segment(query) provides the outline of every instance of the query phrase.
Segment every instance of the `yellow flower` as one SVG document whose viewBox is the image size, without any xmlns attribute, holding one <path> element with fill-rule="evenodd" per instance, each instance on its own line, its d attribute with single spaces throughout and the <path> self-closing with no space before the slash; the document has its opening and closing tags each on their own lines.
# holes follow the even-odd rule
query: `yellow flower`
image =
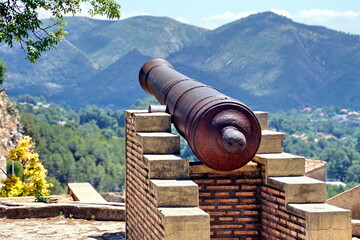
<svg viewBox="0 0 360 240">
<path fill-rule="evenodd" d="M 37 199 L 42 199 L 42 197 L 51 194 L 49 189 L 54 185 L 47 183 L 46 178 L 47 171 L 44 167 L 39 159 L 38 153 L 34 152 L 33 148 L 35 147 L 35 144 L 29 136 L 25 136 L 22 140 L 20 140 L 15 148 L 10 150 L 9 159 L 14 161 L 18 161 L 22 164 L 23 168 L 23 179 L 21 180 L 15 175 L 1 181 L 3 185 L 0 190 L 0 196 L 6 197 L 27 196 L 36 196 Z"/>
</svg>

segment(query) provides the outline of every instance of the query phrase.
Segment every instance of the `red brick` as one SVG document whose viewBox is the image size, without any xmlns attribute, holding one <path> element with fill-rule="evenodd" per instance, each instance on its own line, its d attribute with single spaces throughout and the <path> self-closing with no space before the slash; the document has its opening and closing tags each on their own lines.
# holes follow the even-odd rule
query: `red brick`
<svg viewBox="0 0 360 240">
<path fill-rule="evenodd" d="M 234 206 L 232 205 L 221 205 L 217 206 L 217 209 L 222 210 L 226 210 L 234 208 Z"/>
<path fill-rule="evenodd" d="M 256 218 L 242 217 L 238 218 L 235 218 L 233 219 L 237 222 L 247 222 L 258 221 L 258 219 Z"/>
<path fill-rule="evenodd" d="M 222 225 L 214 225 L 210 227 L 213 229 L 235 229 L 242 228 L 243 226 L 243 224 L 226 224 Z"/>
<path fill-rule="evenodd" d="M 239 211 L 228 211 L 227 210 L 226 215 L 234 216 L 239 215 L 242 213 Z"/>
<path fill-rule="evenodd" d="M 246 205 L 242 204 L 243 205 L 236 205 L 235 208 L 240 209 L 256 209 L 259 207 L 256 205 L 252 205 L 254 204 L 250 205 Z"/>
<path fill-rule="evenodd" d="M 258 186 L 254 185 L 243 185 L 242 184 L 241 189 L 246 190 L 255 190 L 259 187 Z"/>
<path fill-rule="evenodd" d="M 289 219 L 290 219 L 290 215 L 282 211 L 276 211 L 277 214 L 284 218 Z"/>
<path fill-rule="evenodd" d="M 225 186 L 220 185 L 216 186 L 206 186 L 206 189 L 209 190 L 238 190 L 239 188 L 239 186 Z"/>
<path fill-rule="evenodd" d="M 258 231 L 250 230 L 252 231 L 241 230 L 243 231 L 234 231 L 234 234 L 238 235 L 237 236 L 252 235 L 257 235 L 258 233 Z"/>
<path fill-rule="evenodd" d="M 235 204 L 239 202 L 239 199 L 235 198 L 233 199 L 206 199 L 203 201 L 207 204 L 216 204 L 218 203 L 223 204 L 230 203 L 228 204 L 232 203 L 236 203 Z"/>
<path fill-rule="evenodd" d="M 244 214 L 247 215 L 257 215 L 260 213 L 257 211 L 244 211 Z"/>
<path fill-rule="evenodd" d="M 230 179 L 218 179 L 217 181 L 216 179 L 216 184 L 231 184 L 232 182 L 232 180 Z"/>
<path fill-rule="evenodd" d="M 218 197 L 229 197 L 230 196 L 230 192 L 215 192 L 215 196 Z"/>
<path fill-rule="evenodd" d="M 244 203 L 255 203 L 257 200 L 254 198 L 248 198 L 246 199 L 241 199 L 241 202 Z"/>
<path fill-rule="evenodd" d="M 230 230 L 220 230 L 218 231 L 217 232 L 217 236 L 231 236 L 232 235 L 232 231 Z"/>
<path fill-rule="evenodd" d="M 255 196 L 255 192 L 237 192 L 236 191 L 235 196 L 242 197 L 251 197 Z"/>
<path fill-rule="evenodd" d="M 199 207 L 203 210 L 211 210 L 215 209 L 215 206 L 211 205 L 203 205 Z"/>
<path fill-rule="evenodd" d="M 232 217 L 219 217 L 219 221 L 232 221 L 235 219 Z"/>
<path fill-rule="evenodd" d="M 248 229 L 257 229 L 258 225 L 259 224 L 245 224 L 245 228 Z"/>
<path fill-rule="evenodd" d="M 210 197 L 212 194 L 209 192 L 199 192 L 199 197 Z"/>
</svg>

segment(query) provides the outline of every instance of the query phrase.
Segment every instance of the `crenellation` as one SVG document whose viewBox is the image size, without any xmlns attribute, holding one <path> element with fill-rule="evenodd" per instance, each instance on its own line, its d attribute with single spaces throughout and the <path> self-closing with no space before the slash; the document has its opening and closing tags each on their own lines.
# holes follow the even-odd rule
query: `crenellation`
<svg viewBox="0 0 360 240">
<path fill-rule="evenodd" d="M 152 115 L 144 112 L 131 112 L 127 113 L 127 139 L 126 154 L 127 224 L 126 228 L 128 240 L 148 239 L 175 240 L 191 239 L 210 240 L 239 239 L 243 240 L 280 239 L 293 240 L 297 239 L 309 240 L 336 239 L 347 240 L 351 239 L 350 211 L 325 205 L 325 186 L 323 182 L 304 176 L 304 158 L 282 152 L 282 142 L 285 138 L 283 134 L 267 130 L 267 114 L 261 113 L 261 124 L 265 138 L 262 146 L 255 158 L 242 168 L 231 171 L 221 171 L 211 169 L 200 163 L 192 163 L 178 155 L 179 151 L 179 143 L 174 134 L 167 132 L 136 132 L 134 126 L 139 121 L 137 127 L 142 130 L 141 125 L 146 123 L 145 119 L 151 119 L 154 125 L 159 114 Z M 168 121 L 161 120 L 161 125 Z M 190 195 L 196 197 L 189 200 Z M 181 180 L 175 180 L 177 175 Z M 187 213 L 195 214 L 190 217 Z"/>
</svg>

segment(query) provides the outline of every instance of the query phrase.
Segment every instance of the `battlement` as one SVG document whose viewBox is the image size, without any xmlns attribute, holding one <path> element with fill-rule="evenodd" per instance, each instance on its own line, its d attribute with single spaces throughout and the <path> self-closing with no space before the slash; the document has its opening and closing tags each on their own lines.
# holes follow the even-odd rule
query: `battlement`
<svg viewBox="0 0 360 240">
<path fill-rule="evenodd" d="M 342 240 L 351 239 L 351 211 L 326 204 L 326 186 L 324 182 L 305 176 L 305 158 L 283 152 L 282 142 L 285 138 L 284 134 L 267 130 L 267 113 L 262 112 L 256 113 L 262 129 L 262 138 L 258 152 L 253 159 L 241 168 L 230 171 L 221 171 L 212 169 L 199 162 L 190 162 L 179 155 L 179 136 L 170 132 L 171 126 L 171 115 L 166 113 L 149 113 L 145 111 L 127 110 L 126 116 L 126 231 L 128 240 L 149 239 L 183 240 L 234 239 L 337 239 Z"/>
</svg>

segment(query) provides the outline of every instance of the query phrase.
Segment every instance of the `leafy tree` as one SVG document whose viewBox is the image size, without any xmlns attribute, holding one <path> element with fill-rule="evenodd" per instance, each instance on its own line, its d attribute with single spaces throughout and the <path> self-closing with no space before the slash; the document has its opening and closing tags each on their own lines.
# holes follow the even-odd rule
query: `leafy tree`
<svg viewBox="0 0 360 240">
<path fill-rule="evenodd" d="M 347 173 L 347 174 L 346 178 L 347 182 L 355 182 L 360 183 L 360 164 L 356 164 L 348 168 Z"/>
<path fill-rule="evenodd" d="M 58 0 L 40 0 L 36 1 L 20 0 L 4 0 L 0 2 L 0 42 L 4 42 L 13 48 L 16 41 L 26 53 L 28 58 L 31 62 L 35 62 L 40 56 L 42 52 L 49 50 L 55 47 L 58 42 L 63 39 L 66 32 L 60 27 L 66 24 L 62 17 L 66 14 L 74 14 L 81 12 L 81 3 L 87 3 L 91 5 L 90 9 L 88 12 L 91 16 L 98 15 L 106 15 L 109 19 L 120 18 L 120 5 L 114 0 L 70 0 L 66 1 Z M 38 9 L 45 10 L 51 14 L 51 18 L 44 24 L 39 18 Z"/>
<path fill-rule="evenodd" d="M 10 150 L 9 157 L 10 160 L 19 162 L 21 164 L 23 171 L 21 178 L 13 174 L 7 178 L 1 181 L 3 185 L 0 190 L 0 195 L 6 197 L 29 196 L 35 196 L 37 201 L 44 201 L 43 196 L 50 195 L 50 190 L 47 189 L 53 185 L 46 182 L 46 177 L 47 171 L 44 167 L 39 159 L 39 155 L 33 150 L 35 145 L 31 138 L 26 136 L 21 140 L 20 140 L 15 148 Z"/>
<path fill-rule="evenodd" d="M 5 80 L 5 74 L 7 70 L 7 69 L 6 65 L 4 61 L 0 59 L 0 84 L 2 84 Z"/>
</svg>

